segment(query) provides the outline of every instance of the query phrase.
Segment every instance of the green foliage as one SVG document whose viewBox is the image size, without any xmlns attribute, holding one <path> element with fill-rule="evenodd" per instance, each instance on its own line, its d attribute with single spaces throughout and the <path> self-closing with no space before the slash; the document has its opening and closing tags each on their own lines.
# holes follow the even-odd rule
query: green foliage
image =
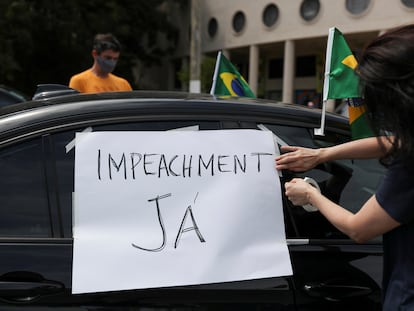
<svg viewBox="0 0 414 311">
<path fill-rule="evenodd" d="M 189 64 L 184 63 L 181 69 L 181 70 L 176 73 L 178 79 L 184 87 L 183 89 L 188 91 L 188 87 L 190 79 L 190 71 L 188 65 Z"/>
<path fill-rule="evenodd" d="M 156 64 L 162 56 L 174 49 L 177 39 L 178 33 L 176 29 L 168 20 L 167 14 L 158 8 L 164 0 L 18 0 L 0 0 L 0 57 L 3 61 L 0 71 L 0 84 L 6 84 L 32 95 L 38 83 L 58 83 L 67 85 L 71 76 L 90 67 L 92 63 L 91 51 L 93 38 L 96 33 L 105 33 L 110 32 L 117 36 L 122 45 L 121 57 L 115 73 L 125 77 L 133 84 L 134 80 L 131 69 L 138 60 L 147 65 Z M 156 37 L 161 33 L 169 40 L 161 49 L 157 44 Z M 175 0 L 185 5 L 183 0 Z"/>
<path fill-rule="evenodd" d="M 201 68 L 201 86 L 202 92 L 204 92 L 209 93 L 211 89 L 213 77 L 215 66 L 216 61 L 216 57 L 204 57 L 202 61 Z"/>
<path fill-rule="evenodd" d="M 215 66 L 216 61 L 216 57 L 205 56 L 202 60 L 201 67 L 200 81 L 201 87 L 201 93 L 209 93 L 211 88 Z M 183 85 L 188 86 L 190 79 L 190 74 L 188 66 L 184 66 L 178 73 L 177 71 L 177 77 Z"/>
</svg>

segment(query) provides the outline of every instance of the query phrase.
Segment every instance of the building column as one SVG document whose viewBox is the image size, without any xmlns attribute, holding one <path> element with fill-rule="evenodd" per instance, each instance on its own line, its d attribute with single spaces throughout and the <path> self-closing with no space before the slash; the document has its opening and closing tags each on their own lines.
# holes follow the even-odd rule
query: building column
<svg viewBox="0 0 414 311">
<path fill-rule="evenodd" d="M 282 97 L 282 101 L 286 103 L 293 103 L 294 82 L 295 72 L 295 42 L 292 40 L 285 41 L 284 52 L 283 76 L 283 84 Z"/>
<path fill-rule="evenodd" d="M 200 17 L 201 12 L 200 7 L 200 0 L 191 0 L 191 29 L 190 52 L 190 70 L 189 93 L 201 93 L 201 51 L 200 28 Z"/>
<path fill-rule="evenodd" d="M 253 93 L 257 96 L 258 84 L 259 61 L 259 49 L 257 45 L 251 45 L 249 49 L 249 79 L 248 83 Z"/>
</svg>

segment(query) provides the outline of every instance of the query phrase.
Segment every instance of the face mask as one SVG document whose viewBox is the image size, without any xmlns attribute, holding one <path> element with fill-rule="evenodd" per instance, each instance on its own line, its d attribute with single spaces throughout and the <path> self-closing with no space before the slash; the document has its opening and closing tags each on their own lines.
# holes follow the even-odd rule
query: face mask
<svg viewBox="0 0 414 311">
<path fill-rule="evenodd" d="M 97 56 L 96 59 L 99 66 L 102 71 L 106 73 L 110 73 L 115 69 L 117 62 L 116 60 L 111 60 L 105 59 L 100 56 Z"/>
</svg>

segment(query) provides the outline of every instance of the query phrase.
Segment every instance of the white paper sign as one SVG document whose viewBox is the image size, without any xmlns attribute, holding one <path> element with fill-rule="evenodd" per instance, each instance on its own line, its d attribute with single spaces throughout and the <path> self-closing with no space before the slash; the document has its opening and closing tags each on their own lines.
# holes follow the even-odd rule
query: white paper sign
<svg viewBox="0 0 414 311">
<path fill-rule="evenodd" d="M 73 271 L 72 293 L 82 293 L 202 284 L 255 279 L 291 275 L 292 270 L 285 237 L 280 182 L 274 166 L 274 144 L 271 132 L 252 130 L 223 130 L 217 131 L 125 132 L 106 132 L 78 133 L 76 137 Z"/>
</svg>

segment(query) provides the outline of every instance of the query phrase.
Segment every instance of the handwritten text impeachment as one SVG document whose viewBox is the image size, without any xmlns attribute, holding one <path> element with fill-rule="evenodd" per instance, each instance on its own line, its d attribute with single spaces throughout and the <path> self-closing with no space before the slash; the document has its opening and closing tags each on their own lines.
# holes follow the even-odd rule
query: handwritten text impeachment
<svg viewBox="0 0 414 311">
<path fill-rule="evenodd" d="M 261 161 L 266 157 L 273 157 L 272 153 L 260 152 L 254 152 L 247 154 L 211 154 L 207 155 L 195 154 L 176 154 L 170 155 L 155 153 L 142 153 L 134 152 L 113 154 L 109 152 L 105 152 L 98 148 L 97 153 L 97 176 L 99 180 L 107 179 L 111 180 L 117 176 L 124 179 L 136 179 L 139 175 L 148 176 L 152 176 L 160 178 L 165 177 L 175 177 L 188 178 L 196 176 L 214 176 L 218 174 L 228 173 L 233 174 L 244 174 L 248 172 L 261 172 Z"/>
</svg>

